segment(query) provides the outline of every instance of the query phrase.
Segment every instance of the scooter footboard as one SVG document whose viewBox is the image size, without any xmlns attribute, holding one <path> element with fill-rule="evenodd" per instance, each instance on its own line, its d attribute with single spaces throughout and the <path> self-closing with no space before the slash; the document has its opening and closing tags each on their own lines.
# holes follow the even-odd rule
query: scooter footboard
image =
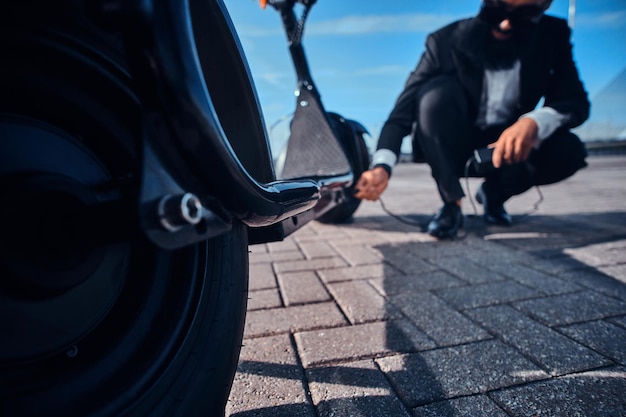
<svg viewBox="0 0 626 417">
<path fill-rule="evenodd" d="M 335 177 L 351 174 L 351 166 L 333 131 L 326 114 L 316 96 L 309 89 L 303 88 L 298 96 L 297 107 L 291 126 L 291 134 L 289 139 L 284 167 L 280 176 L 281 179 L 287 179 L 321 177 Z"/>
</svg>

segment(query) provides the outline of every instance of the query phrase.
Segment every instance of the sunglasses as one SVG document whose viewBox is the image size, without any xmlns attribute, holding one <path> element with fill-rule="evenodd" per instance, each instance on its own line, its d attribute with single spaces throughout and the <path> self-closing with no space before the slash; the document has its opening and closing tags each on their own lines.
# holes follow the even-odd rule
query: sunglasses
<svg viewBox="0 0 626 417">
<path fill-rule="evenodd" d="M 489 25 L 496 27 L 504 20 L 509 20 L 512 27 L 520 29 L 529 27 L 537 23 L 551 3 L 549 0 L 540 5 L 535 4 L 518 6 L 511 6 L 501 0 L 483 0 L 478 17 Z"/>
</svg>

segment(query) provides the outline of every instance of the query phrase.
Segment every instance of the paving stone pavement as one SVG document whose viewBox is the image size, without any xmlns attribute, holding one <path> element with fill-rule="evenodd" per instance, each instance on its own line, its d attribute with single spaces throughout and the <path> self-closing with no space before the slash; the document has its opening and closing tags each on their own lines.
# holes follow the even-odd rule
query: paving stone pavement
<svg viewBox="0 0 626 417">
<path fill-rule="evenodd" d="M 227 417 L 363 416 L 444 416 L 626 416 L 626 156 L 590 156 L 589 167 L 564 182 L 540 188 L 544 198 L 537 210 L 529 215 L 540 196 L 534 189 L 512 199 L 506 204 L 516 223 L 511 227 L 486 226 L 467 198 L 464 204 L 466 223 L 463 236 L 453 241 L 436 241 L 419 228 L 428 221 L 440 205 L 427 165 L 399 164 L 383 198 L 386 209 L 417 225 L 409 225 L 385 213 L 379 203 L 363 202 L 350 223 L 337 226 L 312 222 L 282 242 L 250 246 L 250 294 L 244 344 L 227 408 Z M 469 179 L 470 190 L 476 190 L 480 180 Z"/>
</svg>

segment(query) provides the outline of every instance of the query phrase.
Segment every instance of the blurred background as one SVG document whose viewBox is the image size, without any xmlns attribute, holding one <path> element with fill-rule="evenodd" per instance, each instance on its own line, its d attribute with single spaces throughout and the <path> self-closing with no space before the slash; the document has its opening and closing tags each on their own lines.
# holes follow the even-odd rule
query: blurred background
<svg viewBox="0 0 626 417">
<path fill-rule="evenodd" d="M 413 0 L 318 0 L 308 17 L 304 35 L 304 44 L 314 81 L 320 92 L 326 109 L 361 122 L 369 131 L 368 146 L 373 152 L 380 131 L 406 79 L 415 66 L 424 49 L 424 43 L 427 34 L 457 19 L 476 15 L 480 5 L 480 0 L 441 0 L 436 2 Z M 593 153 L 626 153 L 626 0 L 554 0 L 548 13 L 568 20 L 573 30 L 572 38 L 574 57 L 592 103 L 591 118 L 576 131 Z M 294 112 L 296 79 L 288 51 L 286 39 L 278 13 L 269 6 L 263 11 L 256 0 L 224 0 L 245 52 L 259 98 L 274 155 L 282 149 L 288 136 L 289 115 Z M 410 140 L 405 140 L 402 153 L 410 153 Z M 300 16 L 302 9 L 297 7 L 296 12 Z"/>
</svg>

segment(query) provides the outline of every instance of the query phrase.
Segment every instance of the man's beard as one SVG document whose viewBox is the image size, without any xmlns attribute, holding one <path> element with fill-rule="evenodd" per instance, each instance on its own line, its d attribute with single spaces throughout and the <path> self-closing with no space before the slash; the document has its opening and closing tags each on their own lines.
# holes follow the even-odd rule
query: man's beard
<svg viewBox="0 0 626 417">
<path fill-rule="evenodd" d="M 487 34 L 483 56 L 485 68 L 494 70 L 507 69 L 512 68 L 516 61 L 520 59 L 530 37 L 528 33 L 513 33 L 510 39 L 504 40 L 497 40 L 490 31 Z"/>
</svg>

